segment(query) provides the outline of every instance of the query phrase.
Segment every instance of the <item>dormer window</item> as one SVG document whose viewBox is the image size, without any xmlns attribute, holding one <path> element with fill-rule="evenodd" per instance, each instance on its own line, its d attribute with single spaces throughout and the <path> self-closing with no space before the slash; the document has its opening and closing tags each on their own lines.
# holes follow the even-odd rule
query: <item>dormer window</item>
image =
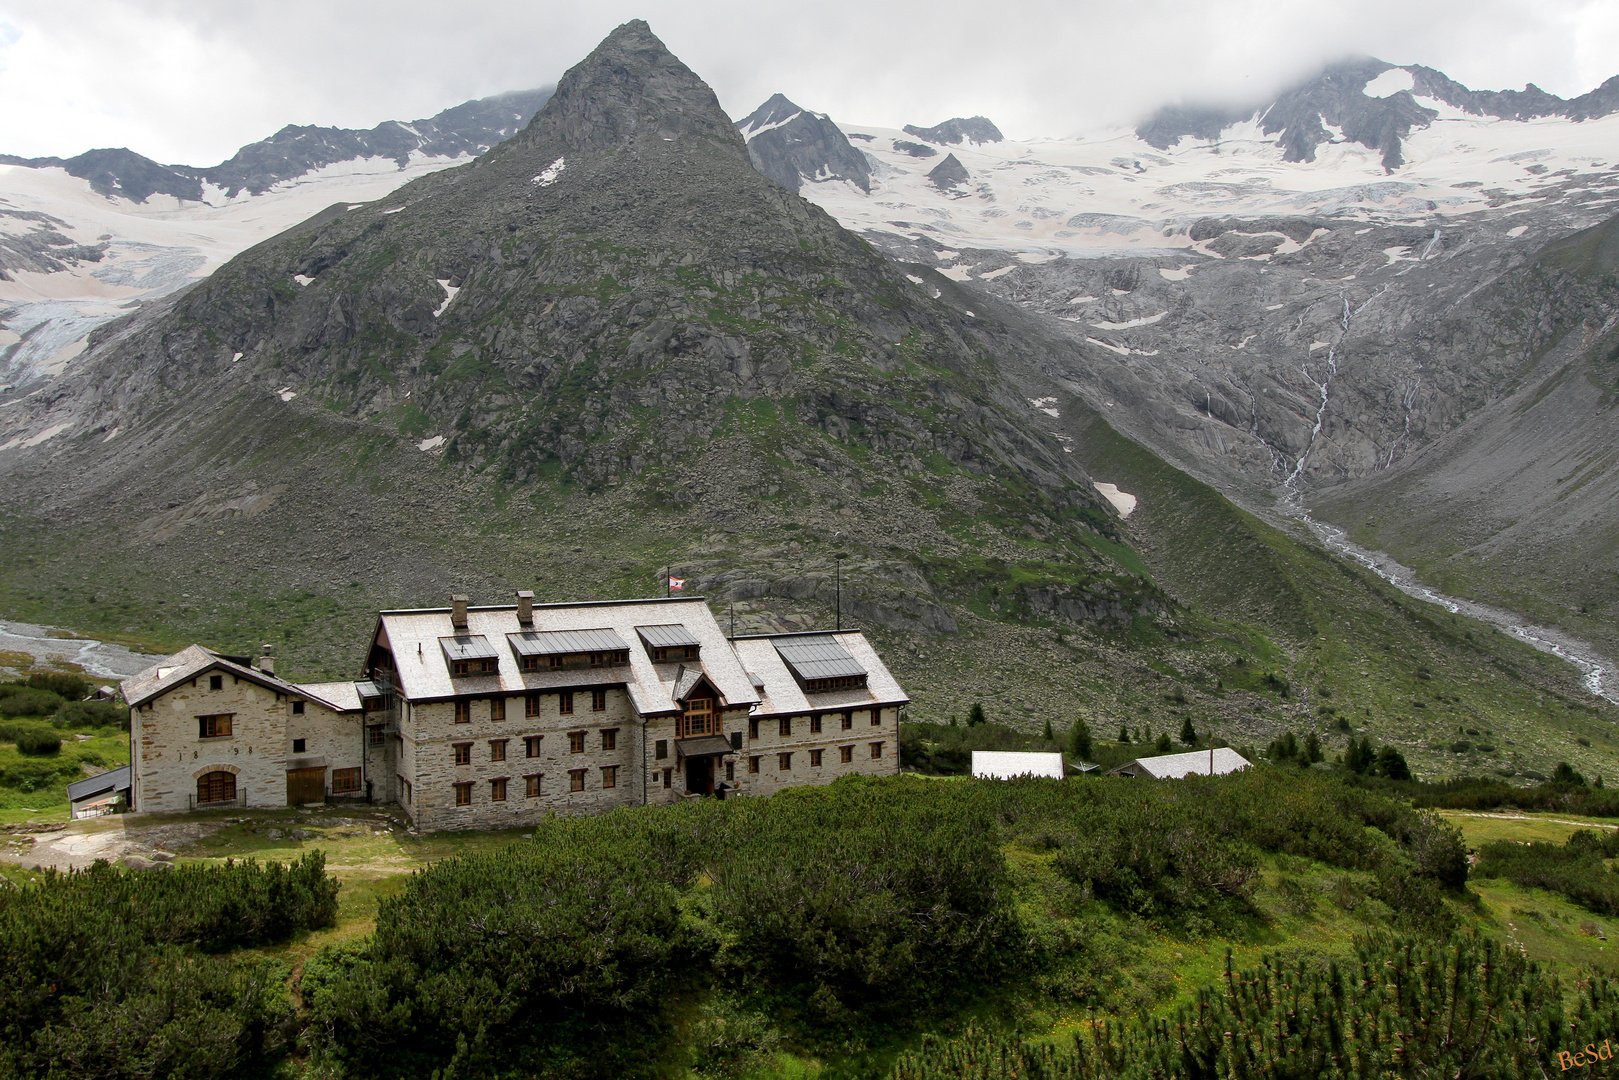
<svg viewBox="0 0 1619 1080">
<path fill-rule="evenodd" d="M 654 663 L 693 662 L 700 658 L 700 641 L 684 624 L 661 624 L 635 627 Z"/>
<path fill-rule="evenodd" d="M 867 687 L 867 672 L 832 634 L 812 634 L 781 637 L 774 642 L 777 652 L 804 693 L 822 693 L 840 690 L 861 689 Z"/>
<path fill-rule="evenodd" d="M 527 631 L 507 635 L 508 641 L 518 660 L 519 670 L 526 672 L 619 665 L 628 663 L 628 644 L 610 628 L 561 631 Z"/>
<path fill-rule="evenodd" d="M 498 674 L 498 654 L 483 635 L 459 635 L 439 638 L 442 651 L 446 658 L 452 677 L 461 677 Z"/>
</svg>

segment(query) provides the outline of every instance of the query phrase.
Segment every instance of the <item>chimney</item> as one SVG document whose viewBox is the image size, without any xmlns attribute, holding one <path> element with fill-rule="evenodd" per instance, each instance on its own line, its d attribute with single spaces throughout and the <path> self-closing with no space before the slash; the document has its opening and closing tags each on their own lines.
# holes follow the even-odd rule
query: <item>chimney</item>
<svg viewBox="0 0 1619 1080">
<path fill-rule="evenodd" d="M 266 674 L 270 675 L 274 675 L 274 659 L 272 655 L 272 646 L 269 644 L 264 644 L 262 648 L 262 655 L 258 663 L 259 670 Z"/>
<path fill-rule="evenodd" d="M 516 593 L 517 601 L 517 616 L 520 624 L 527 626 L 533 623 L 533 602 L 534 592 L 527 590 L 521 590 Z"/>
<path fill-rule="evenodd" d="M 468 626 L 468 609 L 469 599 L 467 595 L 455 593 L 452 597 L 452 625 L 457 630 L 465 630 Z"/>
</svg>

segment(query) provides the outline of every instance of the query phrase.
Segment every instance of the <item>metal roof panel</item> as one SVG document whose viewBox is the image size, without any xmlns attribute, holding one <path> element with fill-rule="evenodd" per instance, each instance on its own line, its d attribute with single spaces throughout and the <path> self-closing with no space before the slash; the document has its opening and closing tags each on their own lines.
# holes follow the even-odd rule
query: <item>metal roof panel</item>
<svg viewBox="0 0 1619 1080">
<path fill-rule="evenodd" d="M 648 646 L 656 648 L 663 647 L 700 646 L 701 642 L 687 627 L 681 624 L 661 624 L 648 626 L 639 626 L 635 628 L 638 634 Z"/>
<path fill-rule="evenodd" d="M 506 634 L 514 652 L 520 656 L 556 655 L 627 650 L 629 645 L 611 628 L 544 631 L 528 631 Z"/>
</svg>

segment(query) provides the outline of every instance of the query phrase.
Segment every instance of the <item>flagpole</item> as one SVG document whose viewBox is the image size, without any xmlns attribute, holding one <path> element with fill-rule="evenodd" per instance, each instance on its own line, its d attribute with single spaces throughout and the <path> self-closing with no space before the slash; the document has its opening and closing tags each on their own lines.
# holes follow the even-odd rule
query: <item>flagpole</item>
<svg viewBox="0 0 1619 1080">
<path fill-rule="evenodd" d="M 666 568 L 665 578 L 666 590 L 666 598 L 672 597 L 672 564 Z"/>
</svg>

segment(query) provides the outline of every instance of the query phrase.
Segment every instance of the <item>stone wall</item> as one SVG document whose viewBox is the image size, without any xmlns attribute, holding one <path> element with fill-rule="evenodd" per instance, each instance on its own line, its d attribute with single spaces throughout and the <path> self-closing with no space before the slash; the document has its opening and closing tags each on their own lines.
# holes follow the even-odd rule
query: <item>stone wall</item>
<svg viewBox="0 0 1619 1080">
<path fill-rule="evenodd" d="M 592 711 L 590 690 L 574 690 L 572 714 L 561 713 L 556 691 L 541 693 L 539 716 L 526 717 L 524 696 L 505 696 L 506 719 L 492 720 L 489 697 L 472 699 L 470 721 L 456 724 L 454 701 L 413 704 L 409 710 L 410 719 L 401 725 L 400 771 L 411 784 L 411 798 L 405 809 L 423 831 L 506 828 L 536 824 L 548 814 L 598 813 L 619 806 L 640 804 L 640 720 L 623 688 L 609 688 L 604 711 Z M 456 783 L 472 783 L 470 805 L 456 806 Z M 454 748 L 457 743 L 471 743 L 469 764 L 456 765 Z M 490 780 L 507 777 L 505 801 L 494 800 Z M 491 740 L 505 740 L 505 761 L 492 760 Z M 527 776 L 540 774 L 540 795 L 527 795 Z M 541 737 L 538 757 L 527 757 L 526 738 Z M 568 738 L 571 732 L 584 732 L 583 749 L 575 753 Z M 582 770 L 583 790 L 573 791 L 570 772 Z M 604 749 L 603 732 L 615 729 L 613 749 Z M 616 769 L 609 788 L 604 768 Z"/>
<path fill-rule="evenodd" d="M 286 702 L 282 695 L 229 673 L 220 675 L 221 689 L 211 690 L 209 673 L 182 684 L 132 712 L 132 755 L 136 809 L 141 812 L 186 812 L 197 792 L 197 778 L 215 769 L 235 773 L 238 795 L 245 794 L 248 807 L 278 807 L 286 804 L 285 760 L 287 743 Z M 233 713 L 231 735 L 206 739 L 199 736 L 199 716 Z"/>
<path fill-rule="evenodd" d="M 839 777 L 852 774 L 882 776 L 896 775 L 899 770 L 898 743 L 898 707 L 888 706 L 878 708 L 878 723 L 872 723 L 871 707 L 821 712 L 821 732 L 813 732 L 813 713 L 790 716 L 790 735 L 780 735 L 780 716 L 750 717 L 742 750 L 735 756 L 738 792 L 750 795 L 768 795 L 790 787 L 829 783 Z M 781 769 L 779 755 L 784 752 L 792 753 L 789 769 Z M 842 762 L 841 747 L 853 747 L 851 762 Z M 880 758 L 871 757 L 871 743 L 882 743 Z M 842 728 L 842 717 L 847 710 L 852 712 L 850 728 Z M 813 750 L 822 750 L 820 766 L 811 765 Z M 757 758 L 758 772 L 750 769 L 750 760 Z"/>
<path fill-rule="evenodd" d="M 335 770 L 362 767 L 362 729 L 358 714 L 340 714 L 311 699 L 291 698 L 277 705 L 285 714 L 286 735 L 284 753 L 287 768 L 298 768 L 301 761 L 325 766 L 325 792 L 328 797 L 364 797 L 363 783 L 359 792 L 349 796 L 338 796 L 333 790 Z M 297 752 L 294 748 L 297 739 L 304 740 L 304 750 Z M 295 704 L 301 701 L 304 705 L 304 713 L 294 713 Z"/>
</svg>

